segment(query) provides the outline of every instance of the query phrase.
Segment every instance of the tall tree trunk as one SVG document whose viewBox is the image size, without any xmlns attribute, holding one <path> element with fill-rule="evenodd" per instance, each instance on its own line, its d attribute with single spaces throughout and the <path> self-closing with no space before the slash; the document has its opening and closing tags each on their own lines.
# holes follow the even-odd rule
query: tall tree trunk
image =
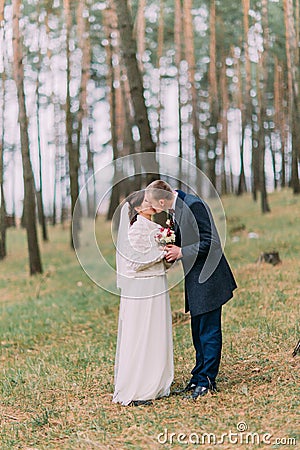
<svg viewBox="0 0 300 450">
<path fill-rule="evenodd" d="M 208 175 L 213 185 L 216 187 L 216 174 L 215 170 L 216 160 L 216 152 L 218 133 L 217 133 L 219 114 L 218 89 L 217 79 L 216 44 L 216 0 L 211 0 L 210 5 L 210 29 L 209 27 L 210 37 L 209 52 L 210 56 L 209 69 L 209 93 L 210 115 L 210 124 L 208 132 L 207 158 L 208 168 Z"/>
<path fill-rule="evenodd" d="M 220 186 L 220 190 L 221 194 L 226 194 L 227 192 L 226 172 L 225 168 L 226 154 L 226 150 L 228 143 L 228 122 L 227 118 L 229 105 L 228 88 L 226 78 L 226 59 L 224 54 L 222 60 L 222 66 L 220 80 L 220 86 L 222 107 L 221 112 L 221 129 L 220 138 L 221 142 L 220 169 L 220 179 L 221 177 Z"/>
<path fill-rule="evenodd" d="M 145 51 L 145 31 L 146 25 L 145 14 L 146 0 L 139 0 L 138 4 L 138 8 L 135 27 L 136 33 L 134 33 L 134 38 L 136 38 L 137 44 L 137 53 L 139 68 L 142 74 L 144 69 L 143 64 L 143 58 Z"/>
<path fill-rule="evenodd" d="M 77 129 L 77 153 L 80 155 L 81 140 L 86 149 L 87 156 L 86 159 L 86 166 L 85 176 L 87 191 L 87 203 L 88 215 L 90 218 L 93 213 L 92 199 L 95 194 L 88 191 L 88 184 L 87 182 L 90 176 L 94 176 L 93 156 L 91 153 L 89 138 L 90 126 L 90 122 L 88 119 L 89 110 L 87 100 L 87 89 L 90 75 L 91 52 L 89 22 L 85 16 L 86 0 L 79 0 L 77 10 L 77 27 L 78 45 L 81 51 L 81 75 L 79 97 L 79 107 L 77 117 L 78 124 Z M 85 123 L 85 131 L 83 134 L 83 125 Z"/>
<path fill-rule="evenodd" d="M 252 184 L 251 182 L 252 190 L 252 196 L 254 201 L 256 202 L 259 188 L 259 143 L 260 139 L 259 134 L 258 125 L 260 122 L 260 115 L 259 106 L 257 106 L 256 119 L 255 126 L 252 127 L 252 151 L 251 170 Z M 256 95 L 258 100 L 260 94 L 259 90 L 260 88 L 259 85 L 260 84 L 259 77 L 259 73 L 258 64 L 256 64 Z"/>
<path fill-rule="evenodd" d="M 5 224 L 6 216 L 6 208 L 3 183 L 4 181 L 4 130 L 5 101 L 5 85 L 6 79 L 4 65 L 1 79 L 2 87 L 2 100 L 1 123 L 0 150 L 0 203 L 1 201 L 0 208 L 0 260 L 4 259 L 7 253 L 6 248 L 6 222 Z M 1 37 L 1 41 L 2 47 L 4 40 L 4 29 L 0 29 Z"/>
<path fill-rule="evenodd" d="M 36 105 L 37 111 L 36 110 L 37 120 L 37 133 L 38 147 L 39 169 L 39 191 L 36 192 L 37 196 L 37 202 L 39 217 L 39 221 L 41 225 L 42 229 L 42 236 L 44 241 L 48 241 L 48 235 L 44 210 L 43 193 L 43 185 L 42 166 L 41 143 L 40 136 L 41 138 L 40 115 L 40 92 L 39 94 L 40 83 L 39 79 L 40 73 L 41 55 L 39 50 L 39 64 L 37 76 L 37 80 L 36 93 L 37 101 Z"/>
<path fill-rule="evenodd" d="M 70 36 L 72 24 L 72 19 L 70 7 L 70 0 L 64 0 L 63 2 L 66 27 L 66 44 L 67 82 L 66 105 L 66 132 L 67 136 L 66 149 L 68 155 L 71 199 L 71 217 L 73 217 L 75 206 L 79 193 L 79 184 L 78 177 L 80 164 L 79 161 L 79 156 L 78 147 L 73 146 L 72 138 L 73 132 L 73 119 L 71 109 L 70 84 L 71 80 L 70 65 Z M 70 227 L 70 243 L 72 248 L 79 246 L 79 225 L 78 220 L 75 220 L 73 226 Z"/>
<path fill-rule="evenodd" d="M 182 177 L 183 179 L 182 166 L 183 148 L 182 141 L 182 96 L 181 92 L 180 71 L 180 67 L 182 59 L 182 31 L 183 27 L 182 20 L 182 9 L 181 0 L 175 0 L 175 4 L 174 7 L 175 11 L 174 26 L 174 34 L 175 56 L 175 63 L 177 70 L 177 76 L 178 102 L 178 154 L 179 158 L 178 177 L 178 186 L 180 190 L 182 186 Z"/>
<path fill-rule="evenodd" d="M 63 160 L 65 163 L 65 155 L 63 158 L 61 154 L 62 142 L 62 138 L 60 130 L 61 107 L 54 95 L 53 96 L 54 121 L 54 132 L 55 154 L 55 159 L 54 182 L 54 194 L 53 198 L 52 221 L 52 225 L 55 226 L 57 222 L 57 192 L 60 186 L 62 201 L 61 208 L 62 208 L 64 203 L 63 198 L 62 180 L 63 176 L 62 166 Z M 65 135 L 63 135 L 63 140 L 65 140 Z"/>
<path fill-rule="evenodd" d="M 284 89 L 283 84 L 282 68 L 279 64 L 277 56 L 275 57 L 274 80 L 274 116 L 275 128 L 281 143 L 281 176 L 280 183 L 281 187 L 286 187 L 286 168 L 285 151 L 286 137 L 285 114 L 285 107 L 283 97 L 283 93 Z"/>
<path fill-rule="evenodd" d="M 54 170 L 54 192 L 53 197 L 52 216 L 52 225 L 55 226 L 57 222 L 57 217 L 56 219 L 57 213 L 57 187 L 58 181 L 59 165 L 59 161 L 58 146 L 56 146 L 55 160 L 54 165 L 55 165 Z"/>
<path fill-rule="evenodd" d="M 121 78 L 122 100 L 124 107 L 125 121 L 125 125 L 123 143 L 123 151 L 124 155 L 133 155 L 136 151 L 136 145 L 133 136 L 132 131 L 134 124 L 133 110 L 131 98 L 130 93 L 130 89 L 126 72 L 124 65 L 122 65 Z M 142 186 L 142 177 L 141 164 L 139 158 L 133 158 L 134 171 L 135 175 L 130 187 L 130 184 L 126 184 L 127 189 L 124 193 L 126 197 L 132 190 L 140 190 Z"/>
<path fill-rule="evenodd" d="M 158 94 L 158 102 L 157 113 L 158 117 L 157 138 L 157 150 L 160 150 L 161 140 L 162 124 L 163 100 L 163 87 L 160 69 L 161 58 L 163 54 L 164 38 L 164 0 L 160 0 L 160 10 L 159 14 L 158 33 L 157 53 L 156 58 L 156 64 L 158 71 L 158 79 L 157 81 L 159 85 Z"/>
<path fill-rule="evenodd" d="M 261 205 L 261 209 L 263 213 L 271 212 L 268 202 L 266 184 L 265 158 L 266 150 L 266 142 L 264 124 L 268 122 L 267 113 L 267 95 L 268 65 L 269 39 L 268 10 L 267 0 L 262 0 L 262 11 L 263 44 L 264 50 L 258 65 L 258 69 L 260 72 L 262 89 L 258 97 L 258 102 L 260 111 L 259 130 L 259 151 L 260 159 L 259 157 L 260 177 Z M 260 85 L 258 85 L 258 93 L 260 89 Z"/>
<path fill-rule="evenodd" d="M 91 176 L 93 179 L 93 188 L 92 192 L 88 191 L 87 190 L 88 212 L 88 217 L 93 218 L 96 210 L 96 181 L 94 163 L 94 152 L 91 146 L 91 138 L 93 131 L 93 127 L 92 108 L 90 112 L 88 119 L 88 133 L 86 142 L 87 150 L 87 162 L 86 183 Z"/>
<path fill-rule="evenodd" d="M 272 165 L 274 181 L 274 189 L 277 190 L 278 184 L 276 166 L 276 148 L 273 148 L 272 141 L 272 133 L 270 136 L 270 149 L 272 161 Z"/>
<path fill-rule="evenodd" d="M 239 73 L 241 93 L 240 100 L 241 119 L 242 133 L 240 152 L 241 169 L 240 171 L 238 187 L 237 194 L 240 195 L 246 190 L 246 185 L 244 167 L 244 143 L 246 132 L 246 128 L 251 126 L 251 122 L 252 108 L 250 92 L 251 88 L 251 65 L 249 53 L 249 46 L 248 42 L 249 38 L 249 20 L 250 0 L 243 0 L 243 16 L 244 38 L 245 69 L 245 89 L 243 93 L 242 74 L 240 69 Z"/>
<path fill-rule="evenodd" d="M 117 160 L 119 156 L 118 147 L 117 119 L 116 114 L 116 84 L 113 60 L 114 56 L 113 51 L 112 38 L 112 34 L 114 26 L 114 12 L 111 9 L 106 19 L 106 33 L 109 43 L 106 48 L 107 52 L 107 63 L 109 68 L 108 73 L 108 81 L 110 85 L 109 99 L 110 111 L 111 144 L 112 144 L 114 168 L 114 173 L 111 194 L 110 203 L 107 215 L 107 220 L 112 220 L 114 214 L 120 202 L 120 186 L 118 180 L 119 177 Z"/>
<path fill-rule="evenodd" d="M 194 36 L 192 16 L 192 10 L 193 4 L 192 0 L 183 0 L 183 33 L 185 46 L 184 48 L 185 58 L 188 64 L 188 76 L 191 88 L 192 117 L 192 122 L 195 152 L 195 159 L 196 165 L 199 169 L 203 169 L 200 157 L 200 148 L 201 144 L 199 132 L 200 124 L 199 125 L 198 106 L 198 98 L 196 86 L 195 75 L 196 67 L 194 43 Z M 201 186 L 197 186 L 198 191 L 201 191 Z M 199 177 L 197 177 L 197 182 L 200 182 Z"/>
<path fill-rule="evenodd" d="M 298 83 L 299 79 L 299 69 L 297 65 L 299 58 L 298 47 L 296 37 L 294 14 L 293 5 L 293 0 L 283 0 L 286 40 L 285 38 L 286 50 L 286 54 L 288 78 L 288 109 L 289 125 L 292 138 L 292 169 L 291 184 L 294 194 L 299 194 L 300 192 L 299 170 L 298 170 L 300 150 L 300 137 L 299 124 L 300 118 L 299 91 L 299 87 Z"/>
<path fill-rule="evenodd" d="M 237 191 L 237 195 L 242 195 L 246 190 L 246 186 L 244 166 L 244 148 L 245 132 L 247 124 L 246 122 L 244 108 L 247 107 L 243 102 L 243 91 L 242 72 L 241 67 L 240 58 L 236 56 L 235 58 L 236 62 L 236 66 L 237 88 L 237 106 L 241 114 L 241 127 L 240 150 L 240 170 L 238 186 Z"/>
<path fill-rule="evenodd" d="M 155 153 L 156 147 L 153 141 L 144 96 L 144 92 L 142 76 L 138 66 L 138 62 L 136 57 L 137 51 L 137 46 L 133 36 L 133 28 L 132 19 L 127 0 L 114 0 L 115 5 L 118 18 L 118 26 L 120 34 L 120 40 L 123 57 L 126 69 L 130 87 L 130 91 L 133 105 L 135 122 L 139 130 L 141 146 L 141 151 Z M 148 165 L 145 169 L 147 173 L 147 181 L 150 182 L 150 181 L 158 178 L 159 170 L 155 156 L 150 156 Z"/>
<path fill-rule="evenodd" d="M 44 211 L 43 192 L 43 185 L 42 166 L 41 143 L 41 138 L 40 115 L 40 76 L 42 64 L 42 56 L 40 48 L 41 43 L 40 40 L 40 26 L 37 31 L 38 45 L 38 53 L 37 55 L 38 59 L 37 68 L 36 91 L 36 108 L 37 130 L 37 145 L 38 149 L 39 169 L 39 190 L 40 191 L 36 190 L 36 194 L 38 213 L 39 222 L 42 228 L 42 235 L 43 241 L 48 241 L 48 235 L 47 231 L 46 220 Z M 38 3 L 37 10 L 38 15 L 40 15 L 40 4 Z M 46 27 L 48 26 L 47 19 L 47 14 L 45 23 Z"/>
<path fill-rule="evenodd" d="M 24 85 L 24 70 L 22 60 L 22 47 L 19 26 L 21 0 L 12 0 L 13 10 L 13 60 L 15 83 L 16 83 L 19 109 L 19 114 L 18 118 L 20 126 L 21 147 L 23 171 L 24 189 L 24 213 L 26 226 L 29 255 L 30 274 L 42 273 L 42 266 L 38 241 L 36 223 L 36 214 L 35 193 L 34 180 L 30 157 L 30 152 L 28 130 L 28 120 L 26 112 Z"/>
</svg>

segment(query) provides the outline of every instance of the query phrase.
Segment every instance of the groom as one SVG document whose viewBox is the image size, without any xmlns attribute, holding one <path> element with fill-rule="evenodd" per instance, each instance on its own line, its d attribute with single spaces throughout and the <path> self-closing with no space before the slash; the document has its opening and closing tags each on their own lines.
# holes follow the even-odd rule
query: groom
<svg viewBox="0 0 300 450">
<path fill-rule="evenodd" d="M 180 190 L 174 191 L 169 184 L 162 180 L 156 180 L 146 187 L 146 197 L 157 212 L 168 211 L 173 217 L 175 225 L 176 240 L 174 245 L 166 245 L 167 254 L 165 259 L 169 262 L 181 259 L 183 265 L 185 277 L 185 312 L 191 311 L 191 326 L 193 343 L 196 353 L 196 363 L 191 373 L 191 379 L 185 388 L 177 392 L 184 393 L 191 391 L 191 398 L 196 399 L 216 389 L 216 378 L 218 373 L 221 356 L 222 341 L 221 320 L 221 307 L 233 296 L 233 292 L 237 285 L 227 261 L 222 251 L 219 236 L 210 211 L 206 203 L 195 195 L 187 194 Z"/>
</svg>

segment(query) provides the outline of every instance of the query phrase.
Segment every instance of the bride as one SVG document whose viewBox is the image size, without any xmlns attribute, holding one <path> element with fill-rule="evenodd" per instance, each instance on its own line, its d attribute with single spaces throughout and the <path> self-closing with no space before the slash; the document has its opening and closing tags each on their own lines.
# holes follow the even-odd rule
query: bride
<svg viewBox="0 0 300 450">
<path fill-rule="evenodd" d="M 173 348 L 171 310 L 166 275 L 165 252 L 154 239 L 161 226 L 151 221 L 152 215 L 156 212 L 145 198 L 145 191 L 138 191 L 129 195 L 126 202 L 122 208 L 119 228 L 116 254 L 117 270 L 117 283 L 121 291 L 118 332 L 115 366 L 115 372 L 113 402 L 134 406 L 151 404 L 153 399 L 169 395 L 174 374 L 173 363 Z"/>
</svg>

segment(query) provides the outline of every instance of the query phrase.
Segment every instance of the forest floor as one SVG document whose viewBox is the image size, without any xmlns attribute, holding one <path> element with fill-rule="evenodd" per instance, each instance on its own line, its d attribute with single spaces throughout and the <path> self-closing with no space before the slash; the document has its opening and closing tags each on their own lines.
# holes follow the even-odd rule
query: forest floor
<svg viewBox="0 0 300 450">
<path fill-rule="evenodd" d="M 23 230 L 8 229 L 8 257 L 0 266 L 1 311 L 0 434 L 0 450 L 23 449 L 160 449 L 199 448 L 209 449 L 284 448 L 300 448 L 299 423 L 299 376 L 300 356 L 293 358 L 292 351 L 300 336 L 299 326 L 300 270 L 300 199 L 287 190 L 269 196 L 272 213 L 261 215 L 259 205 L 254 203 L 249 195 L 239 198 L 230 196 L 223 199 L 227 220 L 228 235 L 225 250 L 239 285 L 234 297 L 223 309 L 223 354 L 218 383 L 219 392 L 194 401 L 175 396 L 154 401 L 153 406 L 141 407 L 128 407 L 112 404 L 114 359 L 116 343 L 119 299 L 96 286 L 85 274 L 69 246 L 69 230 L 59 226 L 50 229 L 50 242 L 41 244 L 45 275 L 29 277 L 25 234 Z M 173 328 L 175 375 L 173 390 L 184 385 L 189 379 L 194 360 L 194 353 L 191 340 L 189 316 L 183 314 L 182 283 L 170 291 L 174 322 Z M 278 250 L 283 263 L 276 266 L 255 262 L 262 251 Z M 101 223 L 101 233 L 110 233 L 110 225 Z"/>
</svg>

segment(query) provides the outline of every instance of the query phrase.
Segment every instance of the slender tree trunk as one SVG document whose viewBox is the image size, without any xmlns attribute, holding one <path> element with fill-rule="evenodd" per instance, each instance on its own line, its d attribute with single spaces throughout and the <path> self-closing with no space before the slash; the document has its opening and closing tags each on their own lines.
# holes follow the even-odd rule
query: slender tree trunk
<svg viewBox="0 0 300 450">
<path fill-rule="evenodd" d="M 286 41 L 285 39 L 286 49 L 286 54 L 288 78 L 288 111 L 289 125 L 292 138 L 292 169 L 291 184 L 294 194 L 300 194 L 300 186 L 298 164 L 299 166 L 300 143 L 299 120 L 300 122 L 299 89 L 298 82 L 299 75 L 298 71 L 299 71 L 297 64 L 299 60 L 299 52 L 296 37 L 293 3 L 293 0 L 283 0 Z"/>
<path fill-rule="evenodd" d="M 198 96 L 196 87 L 195 76 L 196 67 L 194 43 L 194 36 L 192 16 L 192 10 L 193 4 L 192 0 L 183 0 L 183 33 L 185 46 L 184 48 L 185 58 L 188 64 L 188 76 L 191 88 L 192 117 L 193 135 L 194 139 L 195 153 L 195 159 L 196 165 L 199 169 L 203 168 L 201 163 L 200 154 L 200 148 L 201 144 L 199 132 L 200 127 L 198 113 Z M 201 186 L 197 186 L 198 191 L 201 191 Z"/>
<path fill-rule="evenodd" d="M 6 216 L 6 205 L 5 201 L 3 181 L 4 175 L 4 125 L 5 103 L 5 86 L 6 78 L 4 68 L 3 69 L 1 82 L 2 84 L 2 100 L 1 123 L 0 151 L 0 203 L 1 201 L 0 210 L 0 260 L 4 259 L 7 253 L 6 248 L 6 222 L 5 224 Z M 4 38 L 4 30 L 0 28 L 1 38 L 1 44 L 3 44 Z"/>
<path fill-rule="evenodd" d="M 39 66 L 37 76 L 37 87 L 36 91 L 37 101 L 36 108 L 37 106 L 37 131 L 38 147 L 39 169 L 39 191 L 36 192 L 37 198 L 37 203 L 39 215 L 39 221 L 41 225 L 42 229 L 42 236 L 44 241 L 48 241 L 48 235 L 44 210 L 43 195 L 43 188 L 42 165 L 41 144 L 40 135 L 41 137 L 40 116 L 40 95 L 39 91 L 40 85 L 39 78 L 40 72 L 40 68 Z M 39 51 L 39 61 L 40 63 L 41 55 Z"/>
<path fill-rule="evenodd" d="M 119 155 L 118 152 L 118 140 L 117 129 L 116 106 L 116 102 L 115 75 L 113 64 L 113 49 L 111 39 L 111 33 L 110 31 L 108 36 L 109 42 L 109 46 L 107 46 L 108 53 L 109 75 L 108 75 L 110 82 L 110 112 L 111 134 L 111 140 L 113 152 L 114 170 L 113 184 L 112 189 L 110 203 L 107 215 L 107 220 L 111 220 L 120 202 L 120 186 L 118 182 L 118 167 L 117 160 Z"/>
<path fill-rule="evenodd" d="M 22 60 L 22 47 L 19 26 L 21 0 L 12 0 L 13 10 L 13 56 L 14 74 L 17 90 L 19 109 L 19 114 L 18 118 L 20 126 L 21 146 L 24 187 L 24 206 L 25 218 L 29 256 L 30 274 L 42 273 L 42 266 L 38 241 L 36 223 L 36 216 L 35 193 L 34 180 L 30 157 L 28 129 L 28 120 L 26 112 L 24 85 L 24 70 Z"/>
<path fill-rule="evenodd" d="M 137 44 L 137 53 L 139 68 L 142 74 L 144 69 L 143 64 L 143 58 L 145 51 L 145 31 L 146 25 L 145 14 L 146 0 L 139 0 L 138 4 L 138 8 L 135 27 L 136 31 L 136 33 L 134 33 L 134 38 L 136 38 Z"/>
<path fill-rule="evenodd" d="M 175 9 L 174 30 L 175 57 L 175 63 L 177 70 L 177 76 L 178 102 L 178 142 L 179 156 L 178 179 L 178 186 L 180 190 L 182 186 L 182 180 L 183 176 L 182 169 L 183 146 L 182 139 L 182 96 L 181 92 L 180 71 L 180 67 L 182 59 L 183 52 L 182 45 L 182 32 L 183 28 L 182 19 L 182 9 L 181 0 L 175 0 L 175 4 L 174 9 Z"/>
<path fill-rule="evenodd" d="M 266 110 L 267 110 L 267 97 L 266 93 L 267 89 L 268 71 L 269 34 L 268 17 L 268 7 L 267 0 L 262 0 L 262 19 L 263 37 L 264 51 L 258 64 L 260 72 L 262 89 L 259 93 L 258 100 L 260 112 L 259 129 L 259 153 L 260 157 L 259 159 L 260 175 L 261 207 L 262 212 L 265 213 L 270 212 L 270 208 L 268 202 L 266 184 L 265 159 L 266 149 L 266 142 L 264 126 L 268 121 Z M 258 84 L 258 91 L 260 90 L 260 86 Z"/>
<path fill-rule="evenodd" d="M 73 129 L 73 119 L 71 111 L 71 106 L 70 85 L 71 81 L 70 58 L 70 36 L 72 24 L 72 19 L 70 7 L 70 0 L 63 0 L 66 29 L 66 47 L 67 79 L 66 108 L 66 132 L 67 136 L 66 149 L 68 155 L 70 183 L 71 203 L 71 217 L 73 217 L 75 206 L 79 193 L 79 184 L 78 177 L 80 164 L 79 161 L 79 156 L 78 147 L 74 146 L 72 141 Z M 79 225 L 78 220 L 75 220 L 72 228 L 72 223 L 70 229 L 70 243 L 72 248 L 79 246 Z"/>
<path fill-rule="evenodd" d="M 221 165 L 220 174 L 221 180 L 220 184 L 220 188 L 221 194 L 227 194 L 226 172 L 225 168 L 226 154 L 226 149 L 228 142 L 228 122 L 227 118 L 229 105 L 228 88 L 226 78 L 226 59 L 224 54 L 222 60 L 222 67 L 220 79 L 220 86 L 222 106 L 221 115 L 221 126 L 222 124 L 220 140 L 221 138 L 221 144 L 220 167 Z"/>
<path fill-rule="evenodd" d="M 77 26 L 78 44 L 82 54 L 81 61 L 81 78 L 79 96 L 79 108 L 77 118 L 78 123 L 77 132 L 77 152 L 80 156 L 80 151 L 81 139 L 86 148 L 87 157 L 86 160 L 87 167 L 85 172 L 85 176 L 87 191 L 87 202 L 88 216 L 91 217 L 93 213 L 92 199 L 95 194 L 88 191 L 88 184 L 87 182 L 90 176 L 94 176 L 94 169 L 93 156 L 91 152 L 89 139 L 90 125 L 91 122 L 88 117 L 89 112 L 87 100 L 87 89 L 90 77 L 91 52 L 90 37 L 89 23 L 86 17 L 84 16 L 86 7 L 86 0 L 79 0 L 77 11 Z M 85 131 L 83 134 L 83 125 L 85 121 Z"/>
<path fill-rule="evenodd" d="M 272 165 L 274 181 L 274 189 L 277 190 L 278 184 L 277 178 L 276 163 L 276 149 L 273 149 L 272 140 L 272 135 L 271 133 L 270 140 L 270 149 L 272 160 Z"/>
<path fill-rule="evenodd" d="M 90 106 L 90 111 L 88 119 L 88 133 L 86 141 L 87 151 L 87 162 L 86 183 L 91 176 L 93 179 L 93 186 L 92 191 L 87 191 L 88 217 L 93 218 L 96 210 L 96 181 L 94 163 L 94 152 L 91 145 L 91 138 L 93 131 L 93 126 L 92 109 Z"/>
<path fill-rule="evenodd" d="M 3 51 L 1 64 L 3 65 L 3 70 L 1 79 L 2 89 L 1 98 L 2 102 L 1 115 L 1 122 L 0 151 L 0 203 L 1 201 L 0 210 L 0 260 L 5 258 L 7 253 L 6 246 L 6 205 L 4 191 L 4 136 L 5 132 L 4 128 L 5 106 L 5 90 L 6 76 L 4 62 L 4 51 Z M 0 30 L 0 41 L 2 49 L 4 50 L 4 26 Z M 3 19 L 4 2 L 0 4 L 0 23 Z"/>
<path fill-rule="evenodd" d="M 123 143 L 123 151 L 125 155 L 133 155 L 136 151 L 135 140 L 134 142 L 132 131 L 134 124 L 133 110 L 128 80 L 125 67 L 122 64 L 121 78 L 122 100 L 124 107 L 125 121 L 125 125 Z M 133 162 L 135 175 L 132 185 L 126 184 L 127 189 L 124 193 L 126 197 L 132 190 L 140 190 L 142 186 L 142 174 L 140 160 L 137 158 L 133 158 Z"/>
<path fill-rule="evenodd" d="M 274 80 L 274 116 L 275 128 L 281 143 L 281 176 L 280 183 L 281 187 L 286 187 L 286 170 L 285 149 L 286 137 L 285 114 L 285 109 L 283 97 L 283 91 L 282 68 L 279 64 L 277 56 L 275 57 Z"/>
<path fill-rule="evenodd" d="M 60 190 L 63 197 L 62 190 L 62 162 L 66 159 L 60 153 L 63 146 L 61 142 L 60 122 L 61 110 L 60 106 L 57 100 L 53 94 L 52 99 L 54 111 L 54 131 L 55 155 L 55 159 L 54 182 L 54 191 L 52 213 L 52 225 L 55 226 L 57 222 L 57 192 L 60 187 Z M 63 198 L 62 200 L 62 206 L 63 204 Z M 62 137 L 65 139 L 65 136 Z"/>
<path fill-rule="evenodd" d="M 54 176 L 54 191 L 53 198 L 52 217 L 52 226 L 55 226 L 57 222 L 56 216 L 57 214 L 56 201 L 57 203 L 57 184 L 58 178 L 59 162 L 58 151 L 58 147 L 56 147 L 55 161 Z"/>
<path fill-rule="evenodd" d="M 240 94 L 240 103 L 241 117 L 242 135 L 240 151 L 240 156 L 241 166 L 238 187 L 237 194 L 240 195 L 246 190 L 246 184 L 244 168 L 244 144 L 246 132 L 247 127 L 251 127 L 251 122 L 252 108 L 250 92 L 251 88 L 251 65 L 249 53 L 249 46 L 248 42 L 249 36 L 249 20 L 250 0 L 242 0 L 243 8 L 243 16 L 244 38 L 245 69 L 245 89 L 243 93 L 242 76 L 241 70 L 239 70 Z"/>
<path fill-rule="evenodd" d="M 216 4 L 215 0 L 211 0 L 210 5 L 210 38 L 209 51 L 210 55 L 209 70 L 209 92 L 210 114 L 210 124 L 209 128 L 207 152 L 208 175 L 213 185 L 216 187 L 216 176 L 215 172 L 216 158 L 216 152 L 218 133 L 217 133 L 219 114 L 218 89 L 217 78 L 216 33 Z"/>
<path fill-rule="evenodd" d="M 106 59 L 108 68 L 107 83 L 110 87 L 109 92 L 110 118 L 111 142 L 113 154 L 114 173 L 113 177 L 110 201 L 107 216 L 107 220 L 112 220 L 114 214 L 120 202 L 120 197 L 121 191 L 119 182 L 120 176 L 119 167 L 117 161 L 118 157 L 122 155 L 119 154 L 119 143 L 122 147 L 122 142 L 123 134 L 120 130 L 120 117 L 116 117 L 120 111 L 117 112 L 118 108 L 121 107 L 121 101 L 120 68 L 118 58 L 113 41 L 116 41 L 119 36 L 115 36 L 117 24 L 117 20 L 116 13 L 113 7 L 104 11 L 104 23 L 105 33 L 109 44 L 106 47 Z M 117 64 L 117 69 L 114 68 Z"/>
<path fill-rule="evenodd" d="M 238 57 L 236 57 L 236 75 L 238 80 L 237 87 L 237 106 L 241 113 L 241 127 L 240 150 L 240 170 L 238 186 L 237 191 L 237 195 L 242 195 L 246 190 L 246 186 L 244 166 L 244 148 L 245 132 L 247 124 L 246 119 L 246 115 L 244 109 L 248 105 L 245 106 L 243 102 L 243 91 L 242 74 L 240 61 Z"/>
<path fill-rule="evenodd" d="M 4 259 L 5 258 L 7 253 L 6 246 L 6 207 L 4 194 L 3 179 L 3 147 L 1 143 L 0 146 L 0 159 L 1 157 L 0 166 L 0 198 L 1 202 L 0 211 L 0 260 Z"/>
<path fill-rule="evenodd" d="M 252 187 L 252 196 L 254 201 L 257 202 L 257 194 L 259 187 L 259 138 L 258 125 L 260 122 L 260 114 L 259 107 L 257 107 L 256 120 L 256 126 L 253 126 L 252 131 L 252 156 L 251 165 Z M 258 100 L 260 93 L 259 90 L 259 76 L 258 63 L 256 66 L 256 94 Z"/>
<path fill-rule="evenodd" d="M 161 142 L 160 143 L 161 138 L 162 126 L 163 98 L 163 87 L 162 80 L 160 72 L 160 68 L 161 58 L 163 54 L 164 38 L 164 0 L 160 0 L 160 10 L 159 14 L 158 33 L 157 55 L 156 56 L 156 64 L 158 71 L 158 79 L 157 81 L 159 85 L 158 96 L 158 105 L 157 112 L 158 116 L 157 139 L 157 150 L 161 149 L 160 148 Z"/>
<path fill-rule="evenodd" d="M 114 0 L 115 5 L 118 18 L 118 26 L 120 33 L 120 40 L 122 52 L 126 69 L 130 87 L 130 91 L 133 105 L 135 122 L 139 130 L 141 146 L 141 151 L 155 153 L 156 147 L 153 141 L 144 96 L 144 91 L 141 73 L 138 66 L 138 62 L 136 57 L 137 51 L 137 46 L 135 41 L 133 38 L 133 28 L 132 19 L 127 0 Z M 150 181 L 158 178 L 159 171 L 157 162 L 155 157 L 151 156 L 148 167 L 145 168 L 147 172 L 147 181 L 150 182 Z"/>
</svg>

